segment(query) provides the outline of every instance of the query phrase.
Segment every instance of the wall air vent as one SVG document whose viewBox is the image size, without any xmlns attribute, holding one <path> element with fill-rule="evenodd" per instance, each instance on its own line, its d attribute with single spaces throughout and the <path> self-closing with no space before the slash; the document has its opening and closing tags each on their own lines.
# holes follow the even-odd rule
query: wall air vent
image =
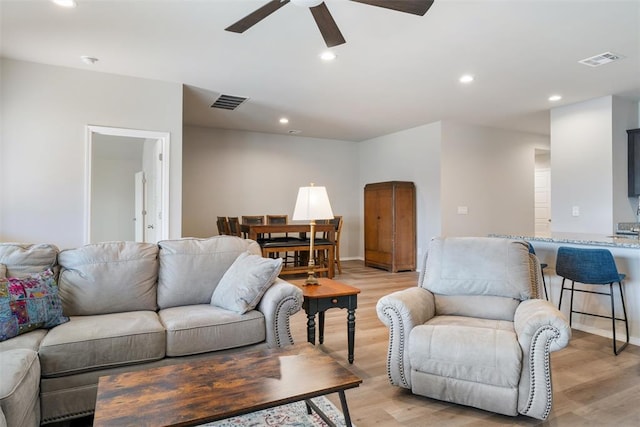
<svg viewBox="0 0 640 427">
<path fill-rule="evenodd" d="M 229 110 L 235 110 L 237 108 L 249 98 L 222 94 L 224 95 L 219 96 L 211 106 L 211 108 L 219 108 Z"/>
<path fill-rule="evenodd" d="M 596 67 L 610 63 L 624 58 L 623 56 L 610 52 L 606 52 L 601 54 L 588 58 L 578 61 L 580 63 L 592 67 Z"/>
</svg>

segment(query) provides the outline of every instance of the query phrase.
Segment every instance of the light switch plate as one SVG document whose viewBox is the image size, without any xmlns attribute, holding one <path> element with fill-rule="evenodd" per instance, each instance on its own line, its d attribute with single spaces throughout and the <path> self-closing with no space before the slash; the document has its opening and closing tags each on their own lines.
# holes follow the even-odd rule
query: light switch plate
<svg viewBox="0 0 640 427">
<path fill-rule="evenodd" d="M 458 206 L 457 209 L 457 213 L 461 215 L 467 215 L 468 213 L 468 207 L 466 206 Z"/>
<path fill-rule="evenodd" d="M 576 217 L 580 215 L 580 210 L 579 206 L 573 206 L 572 209 L 572 216 Z"/>
</svg>

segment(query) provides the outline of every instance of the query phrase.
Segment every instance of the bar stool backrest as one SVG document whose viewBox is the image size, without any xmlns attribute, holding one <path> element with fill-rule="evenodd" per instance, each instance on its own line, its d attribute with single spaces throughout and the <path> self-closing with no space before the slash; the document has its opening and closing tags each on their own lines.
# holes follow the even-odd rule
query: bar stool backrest
<svg viewBox="0 0 640 427">
<path fill-rule="evenodd" d="M 621 281 L 625 276 L 619 274 L 613 257 L 610 251 L 606 249 L 588 249 L 568 247 L 559 247 L 558 250 L 556 264 L 556 273 L 560 276 L 573 281 L 585 284 L 607 284 Z"/>
</svg>

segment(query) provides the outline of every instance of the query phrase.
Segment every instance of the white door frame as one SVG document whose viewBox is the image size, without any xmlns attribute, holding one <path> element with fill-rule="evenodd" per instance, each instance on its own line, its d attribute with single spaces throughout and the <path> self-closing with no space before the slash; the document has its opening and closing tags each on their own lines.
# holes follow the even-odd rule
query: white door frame
<svg viewBox="0 0 640 427">
<path fill-rule="evenodd" d="M 91 243 L 91 179 L 93 135 L 98 134 L 103 135 L 129 137 L 148 139 L 155 139 L 159 141 L 162 153 L 162 164 L 161 177 L 157 181 L 161 187 L 160 192 L 162 198 L 161 205 L 160 229 L 157 236 L 159 240 L 165 239 L 169 239 L 169 227 L 170 217 L 169 213 L 170 199 L 169 186 L 170 166 L 169 162 L 170 144 L 170 133 L 166 132 L 110 127 L 91 125 L 86 125 L 85 152 L 85 229 L 84 238 L 85 244 Z"/>
</svg>

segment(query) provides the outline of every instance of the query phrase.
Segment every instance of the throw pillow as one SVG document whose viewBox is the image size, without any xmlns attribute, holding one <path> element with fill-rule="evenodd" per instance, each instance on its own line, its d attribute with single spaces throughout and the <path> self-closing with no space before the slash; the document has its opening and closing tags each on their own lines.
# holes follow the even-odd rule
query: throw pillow
<svg viewBox="0 0 640 427">
<path fill-rule="evenodd" d="M 0 278 L 0 342 L 38 328 L 50 328 L 69 321 L 69 318 L 63 315 L 61 302 L 58 295 L 58 287 L 52 270 L 48 269 L 43 272 L 30 275 L 23 278 Z"/>
<path fill-rule="evenodd" d="M 0 279 L 5 278 L 6 276 L 6 272 L 7 270 L 6 265 L 2 264 L 0 264 Z"/>
<path fill-rule="evenodd" d="M 262 256 L 245 252 L 239 255 L 223 276 L 214 291 L 211 300 L 211 304 L 232 311 L 243 314 L 255 308 L 266 291 L 273 283 L 282 269 L 282 259 L 263 258 Z"/>
</svg>

